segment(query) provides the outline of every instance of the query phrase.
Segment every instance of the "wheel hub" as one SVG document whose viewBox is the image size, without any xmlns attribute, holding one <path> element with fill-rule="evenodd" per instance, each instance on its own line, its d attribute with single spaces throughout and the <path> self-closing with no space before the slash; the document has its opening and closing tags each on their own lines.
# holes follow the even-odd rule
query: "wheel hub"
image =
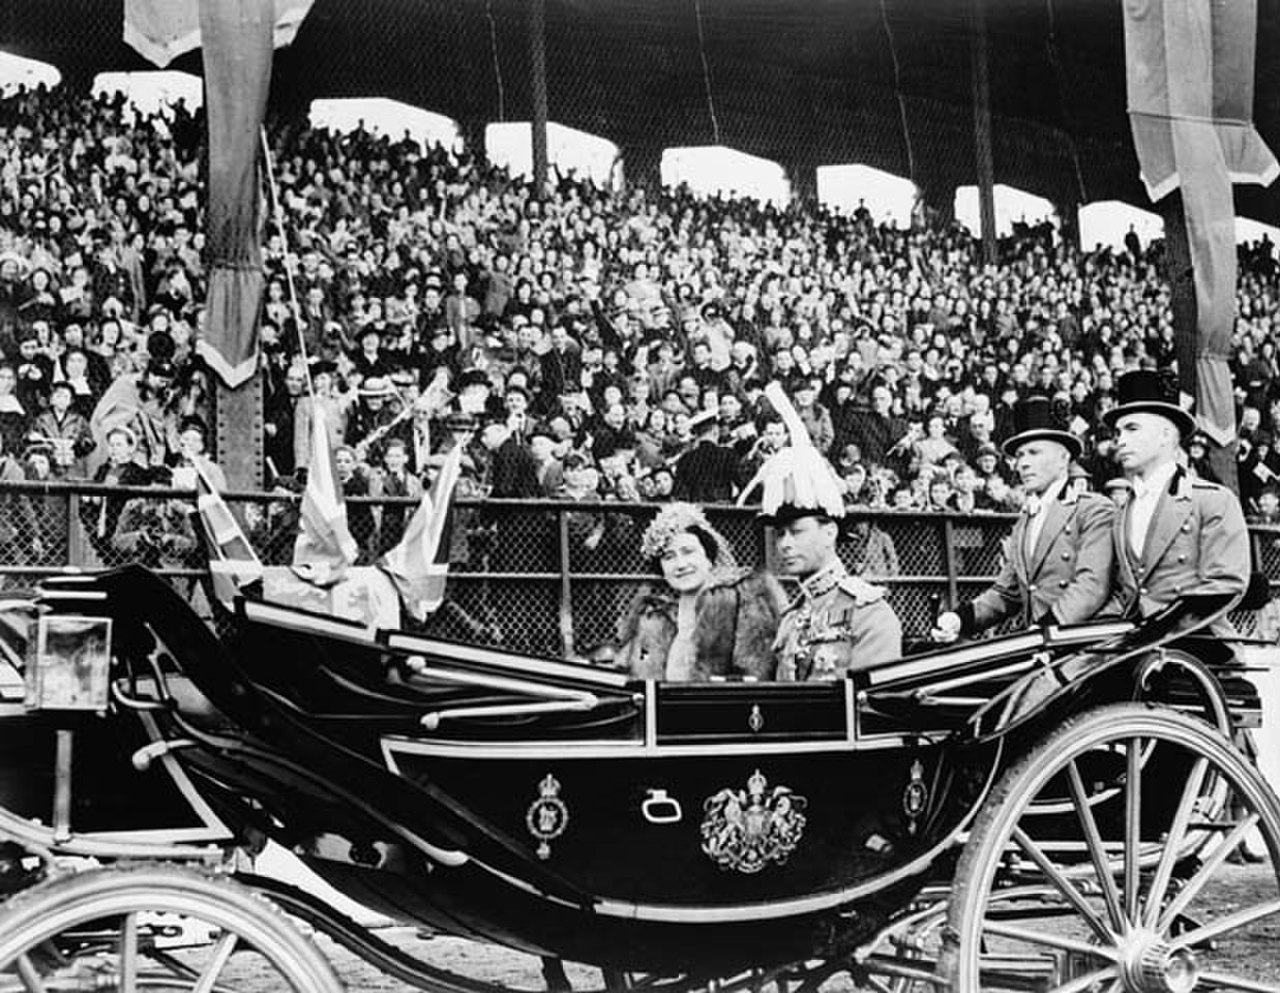
<svg viewBox="0 0 1280 993">
<path fill-rule="evenodd" d="M 1175 948 L 1150 931 L 1137 931 L 1121 942 L 1121 973 L 1127 990 L 1133 993 L 1193 993 L 1199 977 L 1198 965 L 1194 953 L 1188 948 Z"/>
</svg>

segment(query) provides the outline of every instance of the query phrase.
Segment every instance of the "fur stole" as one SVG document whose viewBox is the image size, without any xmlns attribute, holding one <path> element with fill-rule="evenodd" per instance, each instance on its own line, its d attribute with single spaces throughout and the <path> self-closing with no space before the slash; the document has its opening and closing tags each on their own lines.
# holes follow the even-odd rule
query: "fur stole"
<svg viewBox="0 0 1280 993">
<path fill-rule="evenodd" d="M 696 599 L 696 615 L 694 680 L 706 680 L 714 676 L 772 679 L 776 665 L 772 648 L 779 619 L 787 603 L 775 577 L 743 568 L 718 571 Z M 677 631 L 677 598 L 667 590 L 647 590 L 638 596 L 620 625 L 618 661 L 636 678 L 663 679 L 669 649 Z"/>
</svg>

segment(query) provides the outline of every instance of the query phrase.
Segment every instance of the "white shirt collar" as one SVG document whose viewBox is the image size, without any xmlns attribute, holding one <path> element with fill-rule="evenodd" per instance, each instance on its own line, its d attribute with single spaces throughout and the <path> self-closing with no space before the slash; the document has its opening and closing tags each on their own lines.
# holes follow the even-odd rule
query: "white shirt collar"
<svg viewBox="0 0 1280 993">
<path fill-rule="evenodd" d="M 1178 468 L 1176 461 L 1170 461 L 1149 472 L 1146 477 L 1141 479 L 1135 476 L 1131 481 L 1134 487 L 1134 497 L 1138 499 L 1159 494 L 1169 483 Z"/>
<path fill-rule="evenodd" d="M 1037 516 L 1045 513 L 1051 501 L 1061 494 L 1069 481 L 1069 477 L 1066 473 L 1054 479 L 1040 494 L 1028 494 L 1024 505 L 1029 516 Z"/>
</svg>

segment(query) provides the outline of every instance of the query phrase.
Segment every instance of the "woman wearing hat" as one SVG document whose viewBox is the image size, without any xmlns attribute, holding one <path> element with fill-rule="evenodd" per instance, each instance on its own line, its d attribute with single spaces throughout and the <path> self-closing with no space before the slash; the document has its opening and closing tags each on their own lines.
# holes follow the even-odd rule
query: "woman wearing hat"
<svg viewBox="0 0 1280 993">
<path fill-rule="evenodd" d="M 940 615 L 931 637 L 943 643 L 981 631 L 1010 616 L 1018 617 L 1022 625 L 1082 623 L 1097 614 L 1109 597 L 1113 570 L 1111 533 L 1114 505 L 1104 497 L 1079 490 L 1070 483 L 1071 462 L 1083 452 L 1080 440 L 1057 425 L 1049 398 L 1034 396 L 1016 402 L 1013 413 L 1016 433 L 1004 443 L 1004 452 L 1015 460 L 1027 500 L 1004 547 L 1001 572 L 994 584 L 972 601 Z"/>
<path fill-rule="evenodd" d="M 773 641 L 785 602 L 780 586 L 772 577 L 736 567 L 727 542 L 709 523 L 702 510 L 692 503 L 673 503 L 662 510 L 642 535 L 641 554 L 663 578 L 663 587 L 640 593 L 620 625 L 621 646 L 615 658 L 635 677 L 674 681 L 700 681 L 716 676 L 747 676 L 769 680 L 774 676 Z"/>
<path fill-rule="evenodd" d="M 1249 537 L 1240 503 L 1232 492 L 1217 484 L 1192 477 L 1179 463 L 1179 445 L 1195 431 L 1194 417 L 1179 406 L 1177 382 L 1170 376 L 1153 370 L 1140 370 L 1126 374 L 1118 383 L 1118 405 L 1102 416 L 1116 436 L 1116 458 L 1133 485 L 1133 495 L 1112 529 L 1117 567 L 1115 589 L 1120 611 L 1127 617 L 1142 618 L 1187 595 L 1228 593 L 1240 598 L 1248 588 L 1250 573 Z M 1215 633 L 1228 636 L 1234 632 L 1224 615 L 1210 629 Z"/>
</svg>

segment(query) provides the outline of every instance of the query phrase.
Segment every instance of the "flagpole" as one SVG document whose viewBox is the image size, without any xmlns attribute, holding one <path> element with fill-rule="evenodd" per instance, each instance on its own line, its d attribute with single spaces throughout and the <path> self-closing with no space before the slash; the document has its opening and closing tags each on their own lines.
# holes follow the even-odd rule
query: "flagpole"
<svg viewBox="0 0 1280 993">
<path fill-rule="evenodd" d="M 260 138 L 263 151 L 264 167 L 271 204 L 271 212 L 281 238 L 284 251 L 284 267 L 288 291 L 297 334 L 299 353 L 302 363 L 308 394 L 315 403 L 315 394 L 303 331 L 302 313 L 297 294 L 293 271 L 288 259 L 289 243 L 283 219 L 283 213 L 274 175 L 272 155 L 265 125 L 260 127 Z"/>
</svg>

